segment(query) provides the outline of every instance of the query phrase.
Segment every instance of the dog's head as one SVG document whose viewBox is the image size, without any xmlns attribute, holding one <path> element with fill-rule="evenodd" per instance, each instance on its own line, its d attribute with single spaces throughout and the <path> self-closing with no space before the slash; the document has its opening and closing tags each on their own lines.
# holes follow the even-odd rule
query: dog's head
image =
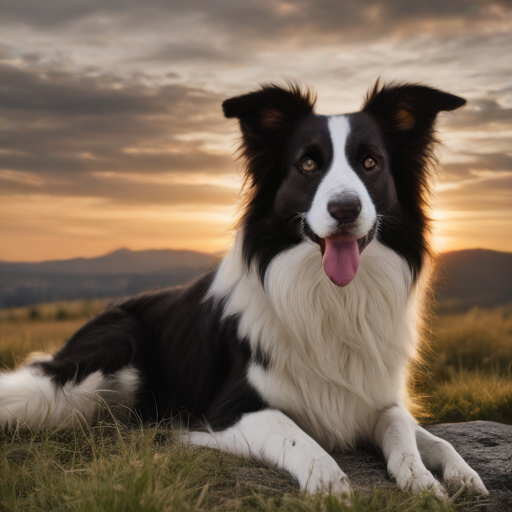
<svg viewBox="0 0 512 512">
<path fill-rule="evenodd" d="M 396 84 L 380 87 L 378 82 L 368 94 L 361 111 L 345 115 L 325 116 L 314 114 L 314 96 L 292 85 L 285 89 L 274 85 L 264 86 L 257 91 L 224 101 L 223 108 L 227 118 L 239 118 L 242 135 L 241 153 L 246 161 L 246 176 L 251 192 L 242 223 L 244 230 L 244 255 L 248 264 L 256 257 L 262 278 L 272 257 L 307 237 L 319 244 L 326 273 L 336 285 L 345 286 L 351 282 L 359 268 L 359 255 L 374 237 L 404 257 L 415 276 L 420 269 L 428 246 L 426 239 L 428 220 L 424 210 L 429 181 L 428 171 L 435 139 L 434 126 L 439 111 L 451 111 L 465 104 L 465 99 L 425 86 L 413 84 Z"/>
</svg>

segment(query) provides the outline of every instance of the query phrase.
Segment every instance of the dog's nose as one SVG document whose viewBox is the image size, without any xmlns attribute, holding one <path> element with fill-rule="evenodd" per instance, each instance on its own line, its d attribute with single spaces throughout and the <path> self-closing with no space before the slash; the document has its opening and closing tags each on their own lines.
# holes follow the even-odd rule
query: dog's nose
<svg viewBox="0 0 512 512">
<path fill-rule="evenodd" d="M 341 224 L 350 223 L 354 222 L 358 217 L 362 206 L 359 197 L 352 195 L 344 196 L 328 203 L 327 207 L 329 214 Z"/>
</svg>

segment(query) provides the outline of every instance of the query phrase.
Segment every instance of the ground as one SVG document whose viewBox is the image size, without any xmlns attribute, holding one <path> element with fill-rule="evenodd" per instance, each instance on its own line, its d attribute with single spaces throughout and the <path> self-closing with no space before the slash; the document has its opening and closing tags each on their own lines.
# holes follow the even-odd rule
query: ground
<svg viewBox="0 0 512 512">
<path fill-rule="evenodd" d="M 331 496 L 303 497 L 288 476 L 256 463 L 207 449 L 185 449 L 171 431 L 149 426 L 127 428 L 109 420 L 89 428 L 51 432 L 17 432 L 0 434 L 0 510 L 19 511 L 31 510 L 66 511 L 238 511 L 329 511 L 345 510 L 345 505 Z M 424 423 L 457 422 L 476 420 L 487 420 L 512 424 L 512 307 L 502 307 L 492 311 L 476 309 L 463 314 L 440 315 L 427 325 L 423 361 L 413 369 L 411 387 L 416 403 L 415 415 Z M 381 454 L 367 449 L 347 454 L 336 454 L 337 459 L 357 490 L 352 507 L 354 511 L 397 511 L 430 510 L 449 511 L 486 506 L 488 510 L 498 510 L 499 503 L 508 500 L 512 469 L 511 438 L 493 429 L 492 424 L 474 423 L 468 427 L 475 437 L 463 432 L 464 425 L 428 427 L 436 434 L 452 442 L 478 471 L 488 470 L 483 482 L 490 486 L 492 503 L 461 495 L 451 502 L 443 503 L 428 495 L 417 497 L 397 491 L 387 476 Z M 13 367 L 32 351 L 50 351 L 55 349 L 91 315 L 105 304 L 95 301 L 46 305 L 34 308 L 0 311 L 0 364 L 7 369 Z M 498 470 L 488 469 L 493 461 Z"/>
</svg>

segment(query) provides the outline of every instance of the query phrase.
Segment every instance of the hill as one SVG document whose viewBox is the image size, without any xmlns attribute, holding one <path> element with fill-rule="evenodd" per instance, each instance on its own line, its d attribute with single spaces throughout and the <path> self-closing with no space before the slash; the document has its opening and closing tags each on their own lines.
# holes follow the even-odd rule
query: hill
<svg viewBox="0 0 512 512">
<path fill-rule="evenodd" d="M 437 292 L 438 301 L 441 308 L 457 311 L 463 311 L 475 306 L 491 307 L 512 302 L 512 253 L 501 252 L 481 249 L 466 250 L 447 252 L 440 255 L 438 261 L 438 278 L 435 288 Z"/>
<path fill-rule="evenodd" d="M 53 274 L 96 275 L 120 273 L 125 274 L 149 274 L 174 269 L 178 267 L 201 268 L 208 264 L 212 259 L 212 255 L 188 250 L 170 250 L 172 249 L 134 251 L 124 248 L 99 257 L 89 258 L 77 258 L 65 260 L 57 260 L 34 263 L 8 262 L 0 261 L 0 273 L 8 272 L 32 274 Z"/>
<path fill-rule="evenodd" d="M 105 255 L 94 258 L 80 258 L 32 263 L 0 262 L 0 308 L 25 306 L 42 302 L 88 298 L 116 297 L 133 295 L 148 290 L 184 284 L 192 279 L 214 259 L 213 255 L 199 252 L 183 250 L 155 250 L 133 251 L 126 249 L 121 249 Z"/>
</svg>

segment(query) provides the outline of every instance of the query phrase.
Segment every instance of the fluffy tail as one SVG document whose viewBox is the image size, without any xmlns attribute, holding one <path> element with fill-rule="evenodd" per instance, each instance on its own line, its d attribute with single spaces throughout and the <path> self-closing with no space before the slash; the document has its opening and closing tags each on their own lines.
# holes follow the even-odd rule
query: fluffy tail
<svg viewBox="0 0 512 512">
<path fill-rule="evenodd" d="M 136 368 L 126 367 L 114 373 L 107 375 L 98 370 L 90 373 L 81 380 L 69 380 L 63 384 L 56 381 L 54 377 L 39 363 L 52 361 L 52 356 L 47 356 L 43 359 L 39 358 L 13 371 L 0 374 L 0 426 L 9 429 L 19 426 L 26 426 L 33 430 L 41 427 L 52 428 L 60 428 L 72 426 L 82 422 L 90 423 L 104 408 L 127 408 L 137 392 L 140 380 Z"/>
<path fill-rule="evenodd" d="M 133 402 L 140 388 L 141 378 L 138 370 L 141 366 L 140 355 L 146 336 L 138 320 L 121 309 L 114 306 L 87 323 L 53 356 L 46 355 L 34 357 L 24 365 L 13 371 L 0 374 L 0 427 L 19 425 L 25 425 L 33 429 L 41 427 L 56 428 L 70 426 L 82 421 L 90 422 L 104 406 L 116 408 L 116 412 Z"/>
</svg>

